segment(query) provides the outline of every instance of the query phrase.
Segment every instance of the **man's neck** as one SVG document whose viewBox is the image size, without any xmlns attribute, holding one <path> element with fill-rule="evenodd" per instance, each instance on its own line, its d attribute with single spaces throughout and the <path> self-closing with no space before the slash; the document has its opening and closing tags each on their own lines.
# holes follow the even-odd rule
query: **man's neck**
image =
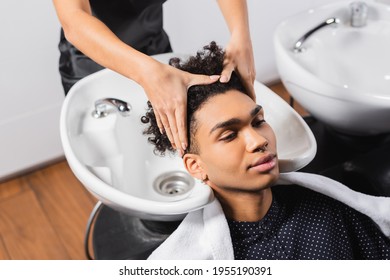
<svg viewBox="0 0 390 280">
<path fill-rule="evenodd" d="M 233 220 L 238 221 L 242 221 L 253 222 L 261 220 L 266 214 L 271 206 L 272 202 L 272 193 L 271 188 L 267 188 L 257 192 L 245 192 L 227 191 L 215 192 L 216 196 L 220 202 L 224 212 L 227 218 Z"/>
</svg>

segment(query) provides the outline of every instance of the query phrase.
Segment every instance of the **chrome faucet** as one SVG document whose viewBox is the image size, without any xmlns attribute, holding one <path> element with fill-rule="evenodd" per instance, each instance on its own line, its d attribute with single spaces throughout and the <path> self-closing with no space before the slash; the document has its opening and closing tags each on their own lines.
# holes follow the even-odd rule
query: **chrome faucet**
<svg viewBox="0 0 390 280">
<path fill-rule="evenodd" d="M 354 27 L 362 27 L 366 25 L 368 12 L 368 7 L 366 3 L 362 2 L 353 2 L 350 4 L 351 12 L 351 26 Z"/>
<path fill-rule="evenodd" d="M 132 107 L 129 104 L 124 101 L 114 98 L 103 98 L 105 99 L 100 99 L 95 102 L 95 109 L 92 113 L 93 118 L 101 118 L 107 116 L 109 113 L 109 108 L 112 107 L 116 109 L 122 116 L 128 116 Z"/>
<path fill-rule="evenodd" d="M 314 33 L 324 27 L 334 24 L 337 24 L 341 21 L 337 18 L 329 18 L 329 19 L 310 30 L 306 33 L 300 38 L 299 38 L 297 42 L 295 43 L 293 48 L 294 52 L 301 52 L 304 50 L 303 47 L 303 43 Z"/>
</svg>

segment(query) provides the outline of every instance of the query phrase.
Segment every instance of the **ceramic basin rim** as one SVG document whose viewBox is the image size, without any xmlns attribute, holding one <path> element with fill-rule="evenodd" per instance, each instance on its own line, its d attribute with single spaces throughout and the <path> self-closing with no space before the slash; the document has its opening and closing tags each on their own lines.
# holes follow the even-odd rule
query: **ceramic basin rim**
<svg viewBox="0 0 390 280">
<path fill-rule="evenodd" d="M 298 59 L 295 59 L 294 54 L 292 51 L 292 45 L 287 47 L 283 41 L 281 33 L 282 33 L 286 25 L 291 24 L 297 24 L 296 22 L 305 15 L 313 14 L 317 11 L 335 9 L 339 9 L 342 7 L 348 8 L 348 5 L 353 1 L 343 1 L 339 2 L 326 4 L 316 8 L 297 13 L 289 17 L 278 24 L 274 33 L 273 39 L 276 51 L 276 52 L 286 54 L 284 58 L 289 60 L 290 65 L 292 65 L 298 70 L 303 72 L 313 79 L 319 80 L 327 84 L 331 90 L 327 90 L 319 91 L 321 90 L 311 88 L 305 85 L 294 82 L 296 84 L 311 91 L 322 95 L 347 101 L 359 99 L 360 102 L 376 104 L 377 105 L 385 102 L 390 105 L 390 95 L 383 93 L 378 93 L 367 90 L 363 91 L 356 87 L 346 89 L 340 86 L 324 80 L 312 73 L 304 67 Z M 372 1 L 368 1 L 370 6 L 380 9 L 386 16 L 386 22 L 390 23 L 390 6 L 383 3 Z M 340 90 L 342 90 L 343 94 L 339 94 Z M 305 55 L 303 53 L 297 55 Z M 307 28 L 309 31 L 310 27 Z"/>
</svg>

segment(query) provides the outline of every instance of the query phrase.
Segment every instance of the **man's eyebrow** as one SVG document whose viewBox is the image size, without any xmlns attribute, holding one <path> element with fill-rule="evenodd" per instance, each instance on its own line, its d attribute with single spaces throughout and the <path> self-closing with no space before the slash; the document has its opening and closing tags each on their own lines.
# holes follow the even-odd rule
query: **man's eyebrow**
<svg viewBox="0 0 390 280">
<path fill-rule="evenodd" d="M 261 111 L 262 107 L 261 105 L 257 105 L 250 113 L 250 116 L 253 117 L 254 117 Z"/>
<path fill-rule="evenodd" d="M 212 134 L 215 130 L 232 126 L 241 123 L 241 120 L 236 118 L 233 118 L 226 121 L 218 123 L 211 129 L 209 134 Z M 254 117 L 261 111 L 262 107 L 263 106 L 257 105 L 255 108 L 250 111 L 250 115 L 252 118 Z"/>
</svg>

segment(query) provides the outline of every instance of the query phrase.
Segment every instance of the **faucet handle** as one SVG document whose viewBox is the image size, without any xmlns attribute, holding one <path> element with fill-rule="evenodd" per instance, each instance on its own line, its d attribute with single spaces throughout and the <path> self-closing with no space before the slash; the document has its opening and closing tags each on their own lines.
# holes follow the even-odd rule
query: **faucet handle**
<svg viewBox="0 0 390 280">
<path fill-rule="evenodd" d="M 353 2 L 350 4 L 351 14 L 351 26 L 356 27 L 361 27 L 366 25 L 368 12 L 368 5 L 364 2 Z"/>
</svg>

